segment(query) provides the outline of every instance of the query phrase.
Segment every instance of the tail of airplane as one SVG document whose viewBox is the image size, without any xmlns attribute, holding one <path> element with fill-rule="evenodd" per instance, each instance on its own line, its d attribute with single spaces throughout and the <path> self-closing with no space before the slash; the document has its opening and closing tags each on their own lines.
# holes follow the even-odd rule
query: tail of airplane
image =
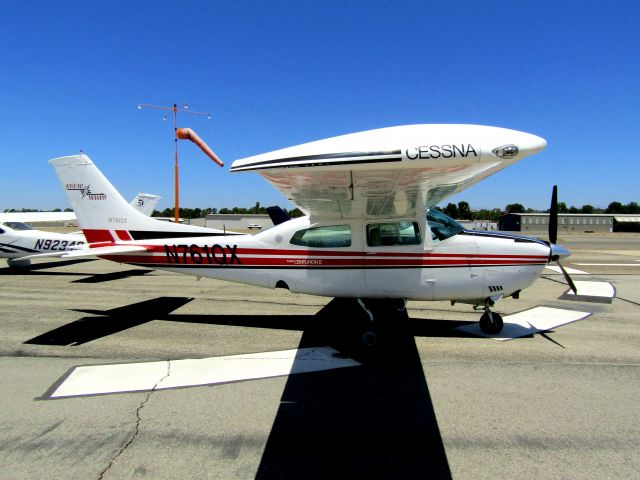
<svg viewBox="0 0 640 480">
<path fill-rule="evenodd" d="M 130 205 L 113 186 L 86 154 L 79 154 L 50 160 L 63 186 L 88 243 L 111 242 L 121 240 L 137 240 L 165 238 L 205 236 L 226 235 L 223 230 L 167 222 L 148 217 Z M 226 231 L 227 235 L 235 233 Z"/>
<path fill-rule="evenodd" d="M 137 210 L 138 210 L 147 216 L 151 216 L 157 204 L 162 197 L 157 195 L 140 192 L 132 201 L 130 204 Z"/>
</svg>

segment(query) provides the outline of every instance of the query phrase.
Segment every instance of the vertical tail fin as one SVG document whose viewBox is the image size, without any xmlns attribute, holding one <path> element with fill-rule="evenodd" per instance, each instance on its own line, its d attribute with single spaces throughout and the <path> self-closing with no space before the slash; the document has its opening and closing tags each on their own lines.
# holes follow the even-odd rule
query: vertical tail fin
<svg viewBox="0 0 640 480">
<path fill-rule="evenodd" d="M 151 216 L 157 204 L 162 197 L 156 195 L 139 192 L 130 204 L 137 210 L 147 216 Z"/>
<path fill-rule="evenodd" d="M 128 203 L 95 165 L 88 156 L 82 154 L 49 160 L 60 180 L 87 240 L 91 243 L 124 240 L 138 240 L 156 238 L 223 235 L 224 231 L 202 227 L 166 222 L 154 219 L 143 214 Z"/>
</svg>

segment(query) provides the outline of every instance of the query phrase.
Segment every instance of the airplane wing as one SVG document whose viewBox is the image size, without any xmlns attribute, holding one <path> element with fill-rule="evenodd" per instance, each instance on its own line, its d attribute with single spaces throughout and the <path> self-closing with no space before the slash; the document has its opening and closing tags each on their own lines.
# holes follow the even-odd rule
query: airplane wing
<svg viewBox="0 0 640 480">
<path fill-rule="evenodd" d="M 40 222 L 63 222 L 76 220 L 76 216 L 74 212 L 6 212 L 4 213 L 0 213 L 0 222 L 4 222 L 6 221 L 27 223 Z"/>
<path fill-rule="evenodd" d="M 420 215 L 424 210 L 461 191 L 523 158 L 545 148 L 547 142 L 539 137 L 521 132 L 494 127 L 471 125 L 409 125 L 361 132 L 305 144 L 235 161 L 231 168 L 231 172 L 256 171 L 301 209 L 313 217 L 328 218 L 365 218 L 411 216 Z"/>
</svg>

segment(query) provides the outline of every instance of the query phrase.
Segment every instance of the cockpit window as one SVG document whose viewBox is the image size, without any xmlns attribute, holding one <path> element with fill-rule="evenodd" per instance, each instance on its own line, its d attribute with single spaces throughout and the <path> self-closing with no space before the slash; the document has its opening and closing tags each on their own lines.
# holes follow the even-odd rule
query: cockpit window
<svg viewBox="0 0 640 480">
<path fill-rule="evenodd" d="M 373 246 L 413 245 L 421 243 L 420 231 L 417 222 L 405 221 L 399 222 L 375 223 L 367 225 L 367 246 Z"/>
<path fill-rule="evenodd" d="M 441 211 L 434 209 L 429 209 L 427 212 L 427 220 L 428 226 L 431 232 L 432 240 L 435 242 L 444 240 L 458 234 L 465 229 L 457 222 L 449 217 Z"/>
<path fill-rule="evenodd" d="M 351 246 L 351 229 L 350 225 L 337 225 L 333 226 L 325 226 L 308 228 L 296 232 L 289 242 L 294 245 L 318 248 L 328 248 L 347 247 Z"/>
<path fill-rule="evenodd" d="M 32 228 L 24 223 L 20 222 L 4 222 L 4 225 L 14 230 L 32 230 Z"/>
</svg>

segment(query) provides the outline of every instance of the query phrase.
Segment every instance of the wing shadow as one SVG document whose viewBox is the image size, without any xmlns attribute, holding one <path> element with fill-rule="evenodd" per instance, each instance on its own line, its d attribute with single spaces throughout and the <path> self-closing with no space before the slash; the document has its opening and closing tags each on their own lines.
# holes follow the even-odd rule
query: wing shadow
<svg viewBox="0 0 640 480">
<path fill-rule="evenodd" d="M 0 275 L 79 275 L 78 273 L 66 272 L 41 272 L 38 270 L 44 270 L 52 268 L 62 267 L 80 263 L 95 261 L 95 259 L 71 259 L 67 260 L 59 260 L 43 263 L 33 263 L 27 266 L 10 267 L 8 266 L 0 268 Z"/>
<path fill-rule="evenodd" d="M 171 312 L 190 302 L 194 298 L 182 297 L 159 297 L 153 299 L 104 311 L 96 310 L 73 310 L 100 316 L 83 317 L 73 322 L 23 342 L 27 344 L 70 346 L 76 346 L 126 330 L 153 320 L 166 319 Z"/>
<path fill-rule="evenodd" d="M 143 276 L 154 271 L 155 270 L 128 269 L 130 270 L 121 271 L 99 274 L 94 274 L 80 279 L 74 280 L 69 283 L 99 283 L 133 277 Z"/>
<path fill-rule="evenodd" d="M 153 299 L 107 310 L 81 309 L 70 309 L 79 312 L 99 316 L 86 316 L 26 341 L 25 344 L 76 346 L 155 320 L 163 320 L 175 322 L 234 326 L 312 332 L 311 338 L 317 342 L 314 346 L 332 345 L 338 350 L 362 357 L 358 352 L 354 351 L 353 345 L 360 345 L 362 322 L 336 321 L 330 318 L 340 318 L 346 310 L 344 305 L 345 299 L 333 299 L 316 315 L 209 315 L 177 314 L 171 313 L 192 300 L 188 297 L 160 297 Z M 402 321 L 402 328 L 413 336 L 434 337 L 477 338 L 476 336 L 453 329 L 454 327 L 475 323 L 463 321 L 412 319 L 405 317 Z M 396 321 L 386 327 L 387 335 L 396 330 Z M 342 332 L 340 336 L 328 335 L 331 331 Z M 354 311 L 354 315 L 359 318 L 362 311 Z"/>
</svg>

